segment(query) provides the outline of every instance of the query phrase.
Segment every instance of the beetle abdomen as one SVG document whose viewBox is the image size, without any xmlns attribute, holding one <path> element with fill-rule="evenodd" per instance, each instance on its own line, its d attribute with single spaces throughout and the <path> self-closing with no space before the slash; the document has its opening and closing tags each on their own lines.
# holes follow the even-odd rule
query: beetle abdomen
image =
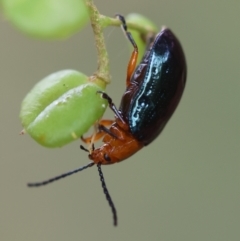
<svg viewBox="0 0 240 241">
<path fill-rule="evenodd" d="M 178 105 L 184 89 L 186 80 L 186 62 L 182 48 L 179 42 L 172 32 L 168 29 L 163 29 L 156 37 L 150 48 L 132 76 L 130 84 L 126 91 L 121 103 L 120 110 L 126 118 L 133 136 L 138 140 L 146 145 L 153 141 L 160 133 Z M 132 100 L 128 102 L 130 98 Z"/>
</svg>

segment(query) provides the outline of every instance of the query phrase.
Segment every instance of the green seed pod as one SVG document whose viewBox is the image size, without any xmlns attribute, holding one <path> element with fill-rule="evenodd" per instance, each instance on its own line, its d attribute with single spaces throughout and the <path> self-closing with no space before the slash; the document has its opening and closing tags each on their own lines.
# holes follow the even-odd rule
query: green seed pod
<svg viewBox="0 0 240 241">
<path fill-rule="evenodd" d="M 137 44 L 139 53 L 138 59 L 138 63 L 140 62 L 145 52 L 146 46 L 146 38 L 150 35 L 157 33 L 158 27 L 157 29 L 156 25 L 144 16 L 136 13 L 132 13 L 128 15 L 127 14 L 126 19 L 127 23 L 134 24 L 141 26 L 144 26 L 145 29 L 149 29 L 149 32 L 145 34 L 139 32 L 135 30 L 130 29 L 130 31 L 134 39 Z M 132 51 L 132 47 L 131 45 L 131 49 Z"/>
<path fill-rule="evenodd" d="M 101 118 L 107 106 L 107 101 L 101 98 L 97 91 L 103 91 L 104 87 L 88 80 L 88 77 L 83 74 L 73 70 L 64 70 L 56 73 L 52 74 L 41 81 L 30 91 L 23 101 L 20 113 L 20 117 L 25 131 L 30 134 L 30 136 L 40 144 L 47 147 L 60 147 L 78 138 L 86 132 L 95 122 Z"/>
<path fill-rule="evenodd" d="M 15 26 L 23 32 L 35 37 L 46 39 L 56 39 L 69 37 L 78 31 L 84 26 L 85 26 L 88 20 L 88 12 L 83 0 L 44 0 L 38 1 L 34 0 L 2 0 L 1 5 L 3 11 L 7 17 L 8 20 L 12 22 Z"/>
</svg>

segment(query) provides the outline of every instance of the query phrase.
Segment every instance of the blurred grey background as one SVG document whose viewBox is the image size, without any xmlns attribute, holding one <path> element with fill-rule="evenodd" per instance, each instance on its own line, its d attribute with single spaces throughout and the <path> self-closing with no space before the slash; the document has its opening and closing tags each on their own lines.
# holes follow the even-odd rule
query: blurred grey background
<svg viewBox="0 0 240 241">
<path fill-rule="evenodd" d="M 240 162 L 240 44 L 240 1 L 175 1 L 171 0 L 155 1 L 110 1 L 96 0 L 95 2 L 102 14 L 112 16 L 116 13 L 127 14 L 133 12 L 140 13 L 152 19 L 160 27 L 164 25 L 169 26 L 179 38 L 184 48 L 188 65 L 188 73 L 187 86 L 180 105 L 160 137 L 148 147 L 122 163 L 103 167 L 105 178 L 118 212 L 119 225 L 116 229 L 112 225 L 112 215 L 103 194 L 96 167 L 45 187 L 34 189 L 26 188 L 27 181 L 40 181 L 88 163 L 87 154 L 79 149 L 80 142 L 76 141 L 60 149 L 47 149 L 34 142 L 28 135 L 20 136 L 21 124 L 18 116 L 22 99 L 35 83 L 51 73 L 64 69 L 77 69 L 89 75 L 96 70 L 96 54 L 90 25 L 68 40 L 55 42 L 46 42 L 30 38 L 17 30 L 1 16 L 0 27 L 0 116 L 1 120 L 0 131 L 0 239 L 5 241 L 14 240 L 54 241 L 77 240 L 121 241 L 125 240 L 202 241 L 240 241 Z M 119 28 L 107 28 L 106 33 L 106 40 L 111 60 L 112 83 L 108 88 L 108 92 L 118 106 L 125 87 L 126 66 L 130 55 L 127 42 Z M 107 116 L 113 118 L 113 114 L 108 111 Z"/>
</svg>

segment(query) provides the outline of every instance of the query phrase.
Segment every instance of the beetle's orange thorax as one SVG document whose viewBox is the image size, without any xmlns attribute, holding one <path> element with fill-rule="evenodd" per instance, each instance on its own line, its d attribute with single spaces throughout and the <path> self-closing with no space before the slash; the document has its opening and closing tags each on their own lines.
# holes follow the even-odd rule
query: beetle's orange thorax
<svg viewBox="0 0 240 241">
<path fill-rule="evenodd" d="M 128 128 L 120 127 L 117 122 L 114 122 L 110 128 L 109 130 L 115 137 L 112 136 L 108 134 L 105 135 L 103 139 L 104 145 L 99 148 L 95 149 L 88 157 L 96 163 L 100 163 L 104 165 L 111 164 L 122 161 L 134 154 L 143 147 L 143 144 L 136 140 L 131 133 Z"/>
</svg>

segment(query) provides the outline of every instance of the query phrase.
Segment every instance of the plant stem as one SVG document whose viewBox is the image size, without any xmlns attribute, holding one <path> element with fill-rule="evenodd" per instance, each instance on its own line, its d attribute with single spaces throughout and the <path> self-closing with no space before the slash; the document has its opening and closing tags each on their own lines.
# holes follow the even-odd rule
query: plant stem
<svg viewBox="0 0 240 241">
<path fill-rule="evenodd" d="M 140 33 L 145 34 L 152 33 L 156 33 L 156 29 L 149 25 L 144 25 L 131 22 L 127 22 L 127 25 L 128 29 L 135 30 Z M 102 29 L 103 29 L 109 26 L 119 26 L 121 25 L 121 21 L 119 19 L 115 18 L 108 17 L 103 15 L 101 15 L 101 21 Z"/>
<path fill-rule="evenodd" d="M 105 82 L 105 84 L 111 83 L 110 82 L 109 61 L 109 59 L 105 43 L 103 32 L 103 28 L 101 22 L 101 16 L 99 12 L 94 4 L 92 0 L 84 0 L 88 10 L 91 23 L 94 34 L 95 42 L 97 50 L 98 66 L 97 71 L 95 74 L 95 76 Z"/>
</svg>

